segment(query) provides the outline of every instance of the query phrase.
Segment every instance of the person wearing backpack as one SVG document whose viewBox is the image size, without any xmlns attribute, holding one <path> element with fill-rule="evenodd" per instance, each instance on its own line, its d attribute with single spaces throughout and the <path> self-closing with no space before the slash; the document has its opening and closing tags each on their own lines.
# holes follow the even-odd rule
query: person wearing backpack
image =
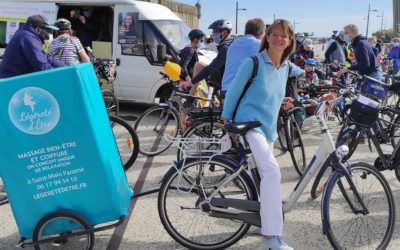
<svg viewBox="0 0 400 250">
<path fill-rule="evenodd" d="M 263 246 L 275 250 L 293 250 L 282 239 L 283 220 L 281 190 L 281 175 L 279 167 L 273 153 L 273 143 L 277 138 L 277 121 L 280 108 L 288 109 L 293 106 L 293 98 L 284 98 L 289 71 L 288 57 L 294 52 L 296 44 L 294 34 L 294 29 L 289 21 L 281 19 L 276 19 L 262 40 L 259 52 L 256 56 L 243 60 L 227 92 L 222 115 L 225 122 L 239 122 L 260 121 L 263 125 L 249 131 L 245 136 L 250 146 L 261 178 L 260 206 L 262 242 Z M 254 65 L 258 62 L 257 71 L 254 75 Z"/>
<path fill-rule="evenodd" d="M 54 24 L 59 30 L 56 37 L 51 44 L 49 50 L 49 54 L 55 58 L 61 61 L 67 65 L 71 65 L 78 64 L 82 62 L 89 62 L 90 58 L 85 51 L 79 39 L 80 38 L 75 37 L 71 35 L 71 24 L 69 20 L 63 18 L 59 18 Z"/>
</svg>

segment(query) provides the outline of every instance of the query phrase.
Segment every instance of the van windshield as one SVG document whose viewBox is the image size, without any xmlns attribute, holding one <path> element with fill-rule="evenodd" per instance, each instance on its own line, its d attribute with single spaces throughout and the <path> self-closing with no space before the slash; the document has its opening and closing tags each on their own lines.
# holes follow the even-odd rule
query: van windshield
<svg viewBox="0 0 400 250">
<path fill-rule="evenodd" d="M 168 40 L 174 48 L 178 51 L 179 51 L 189 44 L 190 42 L 188 35 L 191 29 L 190 28 L 185 22 L 176 20 L 154 20 L 153 22 L 158 29 Z"/>
</svg>

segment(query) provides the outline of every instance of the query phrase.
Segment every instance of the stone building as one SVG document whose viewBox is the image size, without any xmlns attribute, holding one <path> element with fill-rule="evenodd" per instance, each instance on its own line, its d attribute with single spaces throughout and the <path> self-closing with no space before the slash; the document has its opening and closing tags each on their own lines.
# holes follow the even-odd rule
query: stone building
<svg viewBox="0 0 400 250">
<path fill-rule="evenodd" d="M 199 28 L 199 19 L 201 15 L 201 7 L 199 1 L 197 2 L 195 6 L 180 3 L 176 1 L 166 0 L 141 0 L 144 1 L 151 2 L 160 4 L 165 6 L 172 10 L 175 13 L 192 28 Z"/>
</svg>

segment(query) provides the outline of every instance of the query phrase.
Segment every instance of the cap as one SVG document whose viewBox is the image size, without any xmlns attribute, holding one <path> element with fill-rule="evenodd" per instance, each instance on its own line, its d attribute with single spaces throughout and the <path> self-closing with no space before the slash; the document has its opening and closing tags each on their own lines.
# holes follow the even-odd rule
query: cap
<svg viewBox="0 0 400 250">
<path fill-rule="evenodd" d="M 296 34 L 296 37 L 304 37 L 305 36 L 304 33 L 300 33 L 300 32 Z"/>
<path fill-rule="evenodd" d="M 313 45 L 313 41 L 310 39 L 308 38 L 303 41 L 303 45 L 305 45 L 311 48 L 315 47 Z"/>
<path fill-rule="evenodd" d="M 57 31 L 60 30 L 56 27 L 52 25 L 48 24 L 48 22 L 47 18 L 41 15 L 31 15 L 33 16 L 29 16 L 27 20 L 27 24 L 29 24 L 35 27 L 47 28 L 48 29 Z"/>
<path fill-rule="evenodd" d="M 339 36 L 344 36 L 344 32 L 342 31 L 341 31 L 336 35 Z"/>
</svg>

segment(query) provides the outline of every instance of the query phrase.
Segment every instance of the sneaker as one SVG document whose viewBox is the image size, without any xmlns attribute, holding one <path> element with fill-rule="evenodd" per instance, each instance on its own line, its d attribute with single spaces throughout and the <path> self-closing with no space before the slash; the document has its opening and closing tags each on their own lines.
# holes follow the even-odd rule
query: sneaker
<svg viewBox="0 0 400 250">
<path fill-rule="evenodd" d="M 264 237 L 263 237 L 262 241 L 262 245 L 265 247 L 269 249 L 276 250 L 293 250 L 293 248 L 287 245 L 283 240 L 281 236 L 275 236 L 274 238 L 269 240 Z"/>
</svg>

